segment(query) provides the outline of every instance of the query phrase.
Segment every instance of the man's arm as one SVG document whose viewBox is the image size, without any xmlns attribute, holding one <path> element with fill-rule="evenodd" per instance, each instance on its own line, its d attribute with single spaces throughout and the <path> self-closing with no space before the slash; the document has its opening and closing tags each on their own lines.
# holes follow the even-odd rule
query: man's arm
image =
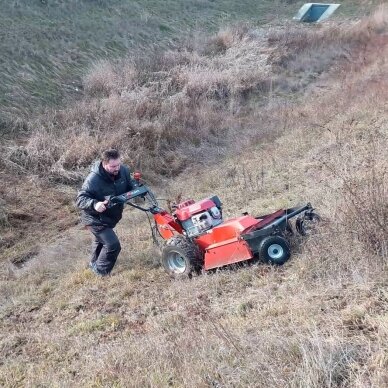
<svg viewBox="0 0 388 388">
<path fill-rule="evenodd" d="M 78 192 L 78 194 L 76 200 L 76 206 L 81 209 L 84 210 L 90 210 L 94 209 L 94 205 L 98 202 L 89 191 L 82 189 Z"/>
<path fill-rule="evenodd" d="M 76 200 L 76 206 L 81 209 L 84 210 L 89 210 L 94 209 L 94 205 L 98 202 L 89 191 L 82 189 L 78 192 L 78 194 Z"/>
<path fill-rule="evenodd" d="M 81 189 L 78 193 L 76 200 L 76 206 L 83 210 L 93 210 L 99 213 L 106 211 L 106 206 L 109 202 L 107 200 L 103 201 L 99 201 L 96 198 L 95 192 L 92 187 L 92 183 L 90 178 L 88 177 L 85 181 Z"/>
<path fill-rule="evenodd" d="M 84 210 L 95 210 L 94 205 L 99 202 L 98 201 L 96 197 L 95 191 L 93 188 L 93 183 L 90 175 L 89 175 L 84 182 L 81 189 L 78 193 L 76 200 L 76 206 L 81 209 Z"/>
</svg>

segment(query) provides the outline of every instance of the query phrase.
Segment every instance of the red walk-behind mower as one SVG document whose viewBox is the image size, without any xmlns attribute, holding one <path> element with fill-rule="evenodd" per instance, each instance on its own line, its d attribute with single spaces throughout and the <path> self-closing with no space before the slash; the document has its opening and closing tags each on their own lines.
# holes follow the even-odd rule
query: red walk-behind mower
<svg viewBox="0 0 388 388">
<path fill-rule="evenodd" d="M 154 220 L 154 225 L 151 229 L 154 242 L 161 248 L 161 262 L 166 271 L 174 278 L 184 278 L 203 269 L 208 270 L 239 262 L 256 259 L 273 264 L 282 265 L 290 258 L 290 245 L 286 237 L 293 235 L 293 229 L 290 219 L 297 216 L 294 227 L 300 235 L 306 235 L 320 219 L 310 204 L 301 207 L 279 210 L 271 214 L 254 217 L 246 213 L 239 217 L 226 220 L 222 218 L 222 204 L 217 195 L 200 201 L 188 200 L 175 205 L 171 213 L 159 207 L 156 198 L 148 187 L 140 182 L 140 173 L 134 173 L 137 184 L 134 189 L 121 195 L 108 197 L 109 202 L 108 207 L 120 203 L 124 203 L 152 215 Z M 139 205 L 139 201 L 131 202 L 136 198 L 141 198 L 147 202 L 147 207 Z M 165 240 L 163 244 L 159 243 L 161 239 Z"/>
</svg>

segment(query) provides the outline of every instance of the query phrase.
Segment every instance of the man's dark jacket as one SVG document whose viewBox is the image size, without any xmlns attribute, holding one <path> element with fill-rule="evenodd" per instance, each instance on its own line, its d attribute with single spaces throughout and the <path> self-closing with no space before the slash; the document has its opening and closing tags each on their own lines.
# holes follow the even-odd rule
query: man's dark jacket
<svg viewBox="0 0 388 388">
<path fill-rule="evenodd" d="M 130 176 L 130 172 L 127 166 L 121 165 L 118 175 L 114 177 L 109 174 L 103 167 L 101 162 L 96 162 L 92 167 L 91 171 L 84 182 L 82 188 L 79 192 L 76 201 L 77 207 L 81 209 L 81 219 L 84 225 L 106 226 L 112 228 L 121 220 L 124 205 L 118 204 L 100 213 L 94 209 L 94 205 L 98 202 L 102 202 L 109 196 L 122 194 L 133 189 L 133 183 Z"/>
</svg>

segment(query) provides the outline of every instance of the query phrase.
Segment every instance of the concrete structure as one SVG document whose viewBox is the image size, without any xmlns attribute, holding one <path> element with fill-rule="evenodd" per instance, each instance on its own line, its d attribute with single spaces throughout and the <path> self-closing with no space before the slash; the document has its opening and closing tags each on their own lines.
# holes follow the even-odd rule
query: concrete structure
<svg viewBox="0 0 388 388">
<path fill-rule="evenodd" d="M 330 17 L 336 10 L 341 4 L 337 4 L 311 3 L 305 3 L 299 10 L 297 14 L 293 19 L 303 22 L 311 23 L 316 22 L 320 22 Z"/>
</svg>

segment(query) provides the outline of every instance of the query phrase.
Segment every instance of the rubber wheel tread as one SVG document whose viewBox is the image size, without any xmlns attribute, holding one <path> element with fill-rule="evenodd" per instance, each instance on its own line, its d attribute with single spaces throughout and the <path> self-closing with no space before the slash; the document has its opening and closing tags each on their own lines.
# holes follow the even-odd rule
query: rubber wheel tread
<svg viewBox="0 0 388 388">
<path fill-rule="evenodd" d="M 268 236 L 262 240 L 259 246 L 259 258 L 264 261 L 271 264 L 279 265 L 283 265 L 287 261 L 288 261 L 291 255 L 291 251 L 290 246 L 287 240 L 281 236 L 276 235 L 272 236 Z M 282 250 L 282 254 L 280 257 L 276 258 L 270 256 L 269 251 L 270 247 L 276 245 L 280 246 Z"/>
<path fill-rule="evenodd" d="M 165 269 L 172 277 L 177 278 L 183 278 L 190 277 L 192 273 L 200 270 L 203 266 L 203 261 L 201 258 L 200 252 L 197 246 L 193 242 L 182 236 L 174 236 L 167 240 L 162 252 L 162 264 Z M 173 251 L 178 252 L 184 259 L 186 263 L 186 268 L 185 272 L 181 273 L 176 273 L 171 270 L 167 262 L 168 258 L 168 254 Z"/>
</svg>

